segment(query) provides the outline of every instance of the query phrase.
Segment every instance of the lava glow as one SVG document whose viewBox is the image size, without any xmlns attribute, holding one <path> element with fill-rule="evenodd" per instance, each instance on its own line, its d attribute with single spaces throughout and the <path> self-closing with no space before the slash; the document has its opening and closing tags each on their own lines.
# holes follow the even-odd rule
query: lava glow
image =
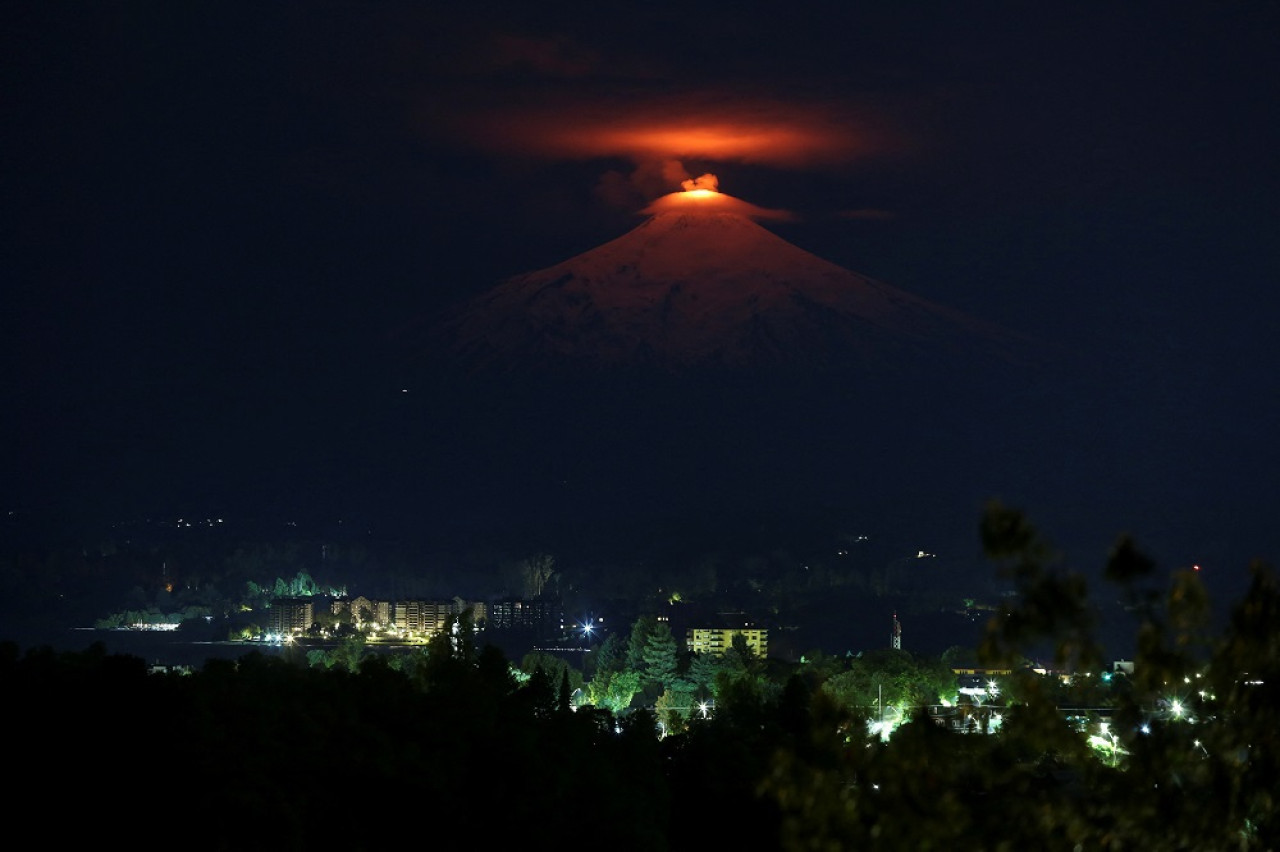
<svg viewBox="0 0 1280 852">
<path fill-rule="evenodd" d="M 667 194 L 653 201 L 639 212 L 646 215 L 655 215 L 672 212 L 693 213 L 726 213 L 754 219 L 766 219 L 778 221 L 792 220 L 795 216 L 788 211 L 763 208 L 708 187 L 719 186 L 715 176 L 708 174 L 701 177 L 683 182 L 684 190 Z"/>
</svg>

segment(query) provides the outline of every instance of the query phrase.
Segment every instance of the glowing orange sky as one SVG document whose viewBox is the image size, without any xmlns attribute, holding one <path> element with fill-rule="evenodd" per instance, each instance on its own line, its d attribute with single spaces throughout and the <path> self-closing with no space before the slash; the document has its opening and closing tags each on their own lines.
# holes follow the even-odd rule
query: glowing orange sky
<svg viewBox="0 0 1280 852">
<path fill-rule="evenodd" d="M 456 131 L 468 142 L 487 150 L 561 159 L 626 158 L 637 162 L 670 159 L 697 159 L 740 162 L 792 168 L 846 163 L 893 147 L 889 133 L 875 127 L 868 118 L 822 104 L 745 98 L 739 93 L 728 99 L 706 94 L 615 103 L 590 100 L 470 113 L 456 123 Z"/>
</svg>

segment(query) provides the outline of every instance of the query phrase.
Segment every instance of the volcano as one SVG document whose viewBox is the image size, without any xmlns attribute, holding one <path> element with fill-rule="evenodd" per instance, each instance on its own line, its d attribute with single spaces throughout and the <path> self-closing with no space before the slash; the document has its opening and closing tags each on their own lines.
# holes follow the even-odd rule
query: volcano
<svg viewBox="0 0 1280 852">
<path fill-rule="evenodd" d="M 463 305 L 436 329 L 435 336 L 456 358 L 473 368 L 534 370 L 551 367 L 648 366 L 672 372 L 701 367 L 741 368 L 802 366 L 879 372 L 907 361 L 931 360 L 965 353 L 1003 360 L 1021 358 L 1022 343 L 1007 331 L 844 268 L 793 245 L 752 220 L 753 206 L 720 192 L 697 190 L 668 194 L 645 210 L 652 214 L 627 234 L 553 266 L 516 276 Z"/>
<path fill-rule="evenodd" d="M 880 531 L 920 519 L 955 525 L 957 539 L 971 534 L 975 491 L 1008 481 L 1024 458 L 1048 458 L 1031 414 L 1059 410 L 1037 396 L 1058 386 L 1026 353 L 1041 354 L 1005 330 L 836 265 L 786 241 L 755 220 L 762 211 L 722 193 L 696 190 L 668 195 L 651 205 L 638 226 L 611 241 L 547 268 L 512 277 L 460 305 L 426 338 L 402 339 L 404 395 L 368 442 L 377 467 L 364 463 L 359 482 L 373 482 L 394 501 L 389 514 L 417 504 L 412 495 L 447 485 L 447 511 L 460 527 L 484 528 L 520 519 L 535 540 L 552 533 L 603 541 L 660 538 L 662 525 L 696 519 L 723 524 L 728 538 L 763 514 L 837 511 L 874 521 Z"/>
</svg>

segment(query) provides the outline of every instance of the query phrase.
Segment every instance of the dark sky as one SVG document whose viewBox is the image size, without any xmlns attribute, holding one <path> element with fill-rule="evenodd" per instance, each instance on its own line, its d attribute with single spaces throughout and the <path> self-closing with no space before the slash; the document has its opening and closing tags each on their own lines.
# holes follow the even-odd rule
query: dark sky
<svg viewBox="0 0 1280 852">
<path fill-rule="evenodd" d="M 771 229 L 835 263 L 1072 350 L 1096 371 L 1020 413 L 1061 427 L 1022 440 L 1036 460 L 1016 473 L 958 484 L 954 516 L 969 519 L 984 492 L 1005 497 L 1095 557 L 1118 530 L 1135 529 L 1166 561 L 1219 560 L 1238 573 L 1249 556 L 1277 557 L 1277 391 L 1280 3 L 965 3 L 945 11 L 893 3 L 783 4 L 761 13 L 728 13 L 715 4 L 597 4 L 568 12 L 526 3 L 38 3 L 4 4 L 2 78 L 7 463 L 3 497 L 10 510 L 89 516 L 258 512 L 369 513 L 390 502 L 423 519 L 443 518 L 464 502 L 445 467 L 360 461 L 453 403 L 441 395 L 405 414 L 403 393 L 422 378 L 402 339 L 448 306 L 513 274 L 544 267 L 621 234 L 639 220 L 633 212 L 683 174 L 717 173 L 723 191 L 797 216 Z M 486 486 L 535 504 L 547 460 Z M 321 486 L 334 468 L 364 470 L 360 485 Z M 522 430 L 505 411 L 478 431 Z M 436 448 L 464 423 L 420 432 Z M 528 417 L 566 416 L 549 405 Z M 741 441 L 758 453 L 765 436 Z"/>
</svg>

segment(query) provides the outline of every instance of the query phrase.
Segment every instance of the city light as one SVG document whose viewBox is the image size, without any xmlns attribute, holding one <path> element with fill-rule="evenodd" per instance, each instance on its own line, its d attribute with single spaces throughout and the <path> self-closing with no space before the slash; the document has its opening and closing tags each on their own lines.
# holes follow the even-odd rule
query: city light
<svg viewBox="0 0 1280 852">
<path fill-rule="evenodd" d="M 1099 722 L 1099 734 L 1090 736 L 1088 740 L 1089 745 L 1102 755 L 1113 768 L 1117 766 L 1119 756 L 1128 752 L 1119 746 L 1118 736 L 1109 730 L 1109 722 Z"/>
<path fill-rule="evenodd" d="M 604 617 L 585 616 L 576 626 L 583 638 L 590 639 L 595 631 L 603 626 Z"/>
</svg>

